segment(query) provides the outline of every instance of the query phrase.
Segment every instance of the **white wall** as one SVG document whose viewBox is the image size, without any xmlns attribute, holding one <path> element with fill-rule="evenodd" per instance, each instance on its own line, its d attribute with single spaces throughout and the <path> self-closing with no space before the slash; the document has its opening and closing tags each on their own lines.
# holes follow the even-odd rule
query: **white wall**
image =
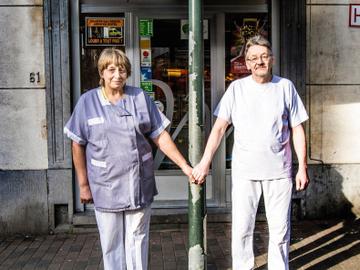
<svg viewBox="0 0 360 270">
<path fill-rule="evenodd" d="M 311 116 L 310 122 L 311 154 L 313 158 L 321 159 L 326 163 L 360 163 L 360 121 L 358 120 L 360 113 L 360 55 L 359 51 L 360 45 L 360 28 L 352 28 L 348 26 L 349 8 L 347 4 L 341 5 L 317 5 L 313 3 L 323 3 L 327 1 L 311 1 L 311 5 L 308 5 L 308 27 L 307 36 L 308 44 L 307 77 Z M 348 1 L 332 1 L 340 4 Z"/>
<path fill-rule="evenodd" d="M 48 168 L 47 146 L 46 108 L 45 95 L 44 50 L 44 30 L 42 1 L 37 0 L 29 1 L 2 1 L 0 5 L 0 53 L 1 57 L 0 68 L 0 170 L 31 170 L 44 169 Z"/>
<path fill-rule="evenodd" d="M 349 3 L 360 3 L 360 1 L 321 1 L 311 1 L 307 0 L 307 80 L 308 108 L 310 112 L 310 119 L 308 128 L 310 158 L 323 161 L 323 165 L 317 166 L 311 166 L 310 173 L 312 182 L 306 193 L 305 201 L 307 216 L 316 218 L 332 215 L 336 216 L 350 212 L 360 216 L 360 202 L 359 198 L 360 188 L 359 174 L 360 170 L 360 76 L 360 28 L 349 27 Z M 309 163 L 320 164 L 314 160 Z"/>
</svg>

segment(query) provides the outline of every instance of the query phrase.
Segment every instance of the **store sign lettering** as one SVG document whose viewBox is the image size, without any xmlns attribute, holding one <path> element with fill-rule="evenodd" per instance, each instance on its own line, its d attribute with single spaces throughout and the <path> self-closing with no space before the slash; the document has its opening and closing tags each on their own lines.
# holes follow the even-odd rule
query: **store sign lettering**
<svg viewBox="0 0 360 270">
<path fill-rule="evenodd" d="M 349 9 L 349 26 L 352 27 L 360 27 L 360 5 L 350 4 Z"/>
<path fill-rule="evenodd" d="M 106 17 L 102 18 L 98 17 L 86 17 L 85 21 L 86 31 L 85 30 L 86 35 L 85 46 L 108 46 L 110 45 L 123 46 L 125 45 L 124 35 L 125 20 L 124 18 L 112 17 Z"/>
<path fill-rule="evenodd" d="M 153 36 L 153 20 L 151 19 L 140 19 L 139 22 L 139 32 L 140 36 Z"/>
</svg>

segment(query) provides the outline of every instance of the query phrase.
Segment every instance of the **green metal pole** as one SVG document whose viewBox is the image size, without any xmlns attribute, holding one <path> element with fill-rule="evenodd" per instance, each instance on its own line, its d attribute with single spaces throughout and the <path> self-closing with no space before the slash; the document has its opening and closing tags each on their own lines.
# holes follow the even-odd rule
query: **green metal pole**
<svg viewBox="0 0 360 270">
<path fill-rule="evenodd" d="M 204 117 L 203 113 L 204 95 L 203 64 L 203 13 L 202 15 L 203 4 L 203 0 L 189 0 L 189 157 L 192 167 L 200 162 L 203 153 L 204 137 Z M 189 220 L 189 236 L 188 269 L 193 270 L 199 270 L 206 269 L 206 217 L 205 194 L 205 184 L 199 185 L 193 184 L 189 184 L 188 212 Z"/>
</svg>

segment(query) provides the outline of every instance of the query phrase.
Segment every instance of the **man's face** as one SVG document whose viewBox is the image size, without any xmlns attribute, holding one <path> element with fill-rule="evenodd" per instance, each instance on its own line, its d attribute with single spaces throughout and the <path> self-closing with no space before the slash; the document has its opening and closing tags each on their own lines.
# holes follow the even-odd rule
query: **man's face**
<svg viewBox="0 0 360 270">
<path fill-rule="evenodd" d="M 266 78 L 270 76 L 271 76 L 271 72 L 273 64 L 273 58 L 271 52 L 267 47 L 258 45 L 254 45 L 249 48 L 246 57 L 246 64 L 248 69 L 251 70 L 253 76 L 260 78 Z"/>
</svg>

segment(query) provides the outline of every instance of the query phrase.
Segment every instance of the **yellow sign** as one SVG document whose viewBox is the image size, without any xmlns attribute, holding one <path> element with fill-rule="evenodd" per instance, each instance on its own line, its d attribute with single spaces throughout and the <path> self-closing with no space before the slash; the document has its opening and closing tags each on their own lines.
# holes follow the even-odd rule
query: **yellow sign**
<svg viewBox="0 0 360 270">
<path fill-rule="evenodd" d="M 111 17 L 85 17 L 86 37 L 86 46 L 125 46 L 125 35 L 124 31 L 125 27 L 125 18 Z"/>
</svg>

